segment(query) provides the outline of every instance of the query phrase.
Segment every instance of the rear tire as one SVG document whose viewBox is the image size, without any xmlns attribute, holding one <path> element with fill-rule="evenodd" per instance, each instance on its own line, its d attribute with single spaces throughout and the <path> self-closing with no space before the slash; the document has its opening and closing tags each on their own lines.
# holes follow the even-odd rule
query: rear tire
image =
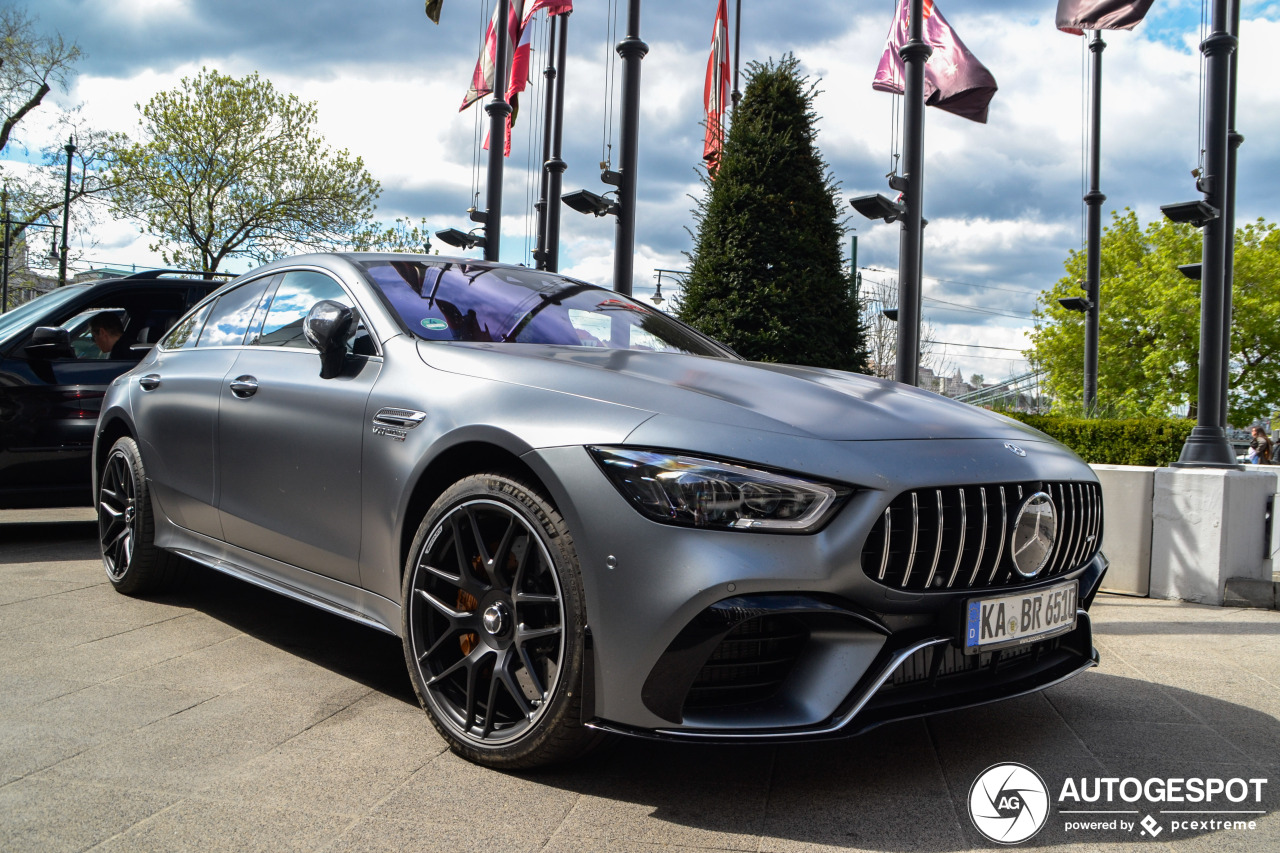
<svg viewBox="0 0 1280 853">
<path fill-rule="evenodd" d="M 582 725 L 581 712 L 586 617 L 578 562 L 569 531 L 559 513 L 533 487 L 503 475 L 487 474 L 466 477 L 445 491 L 423 518 L 410 550 L 402 590 L 402 631 L 406 661 L 414 689 L 437 730 L 460 756 L 479 764 L 506 769 L 539 767 L 577 757 L 600 743 L 602 735 Z"/>
<path fill-rule="evenodd" d="M 161 591 L 173 585 L 181 574 L 182 561 L 177 556 L 154 546 L 154 519 L 145 470 L 137 444 L 133 438 L 125 436 L 116 441 L 109 452 L 101 477 L 97 499 L 100 546 L 107 575 L 116 590 L 126 595 L 140 595 Z"/>
</svg>

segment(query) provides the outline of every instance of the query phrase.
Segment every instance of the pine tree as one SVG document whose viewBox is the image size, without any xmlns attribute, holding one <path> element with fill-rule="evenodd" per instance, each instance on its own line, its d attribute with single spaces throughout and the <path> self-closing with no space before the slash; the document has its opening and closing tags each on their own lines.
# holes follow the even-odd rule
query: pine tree
<svg viewBox="0 0 1280 853">
<path fill-rule="evenodd" d="M 683 321 L 728 344 L 747 359 L 864 371 L 866 359 L 856 293 L 842 261 L 843 226 L 837 187 L 815 145 L 814 85 L 799 73 L 797 60 L 789 54 L 777 63 L 751 63 L 744 95 L 734 113 L 714 179 L 704 174 L 706 193 L 694 212 L 698 230 L 678 313 Z"/>
</svg>

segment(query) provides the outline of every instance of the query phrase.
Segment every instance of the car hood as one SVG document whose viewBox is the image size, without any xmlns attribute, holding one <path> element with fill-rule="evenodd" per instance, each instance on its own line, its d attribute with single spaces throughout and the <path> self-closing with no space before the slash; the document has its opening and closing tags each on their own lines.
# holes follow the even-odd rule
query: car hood
<svg viewBox="0 0 1280 853">
<path fill-rule="evenodd" d="M 425 362 L 437 369 L 579 396 L 690 420 L 831 440 L 972 439 L 1005 437 L 1023 440 L 1045 440 L 1044 436 L 1019 422 L 912 387 L 868 376 L 824 369 L 655 352 L 516 344 L 461 344 L 418 341 L 418 351 Z"/>
</svg>

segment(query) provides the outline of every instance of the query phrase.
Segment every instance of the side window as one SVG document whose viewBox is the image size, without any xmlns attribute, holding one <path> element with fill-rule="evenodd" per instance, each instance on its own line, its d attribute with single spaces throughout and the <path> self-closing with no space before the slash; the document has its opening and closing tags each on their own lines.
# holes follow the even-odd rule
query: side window
<svg viewBox="0 0 1280 853">
<path fill-rule="evenodd" d="M 195 347 L 206 320 L 215 303 L 211 301 L 197 311 L 188 316 L 166 335 L 159 345 L 163 349 L 170 349 L 191 348 Z"/>
<path fill-rule="evenodd" d="M 247 283 L 224 294 L 216 300 L 205 322 L 197 343 L 198 347 L 237 346 L 243 344 L 246 332 L 265 293 L 271 277 L 265 277 Z"/>
<path fill-rule="evenodd" d="M 316 303 L 323 300 L 331 300 L 353 307 L 351 300 L 339 284 L 327 275 L 311 271 L 292 271 L 285 274 L 271 301 L 259 337 L 253 342 L 257 345 L 302 348 L 311 348 L 303 333 L 303 323 L 307 314 Z M 351 351 L 350 339 L 347 350 Z"/>
</svg>

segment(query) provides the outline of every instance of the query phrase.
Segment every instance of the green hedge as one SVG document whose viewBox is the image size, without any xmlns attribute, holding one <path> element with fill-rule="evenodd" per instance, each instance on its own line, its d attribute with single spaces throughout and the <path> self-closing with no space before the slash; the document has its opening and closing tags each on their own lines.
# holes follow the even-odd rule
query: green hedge
<svg viewBox="0 0 1280 853">
<path fill-rule="evenodd" d="M 1094 419 L 1049 415 L 1038 415 L 1004 412 L 1008 415 L 1046 433 L 1069 447 L 1089 463 L 1164 467 L 1177 460 L 1187 438 L 1196 424 L 1195 420 L 1144 418 L 1122 419 Z"/>
</svg>

